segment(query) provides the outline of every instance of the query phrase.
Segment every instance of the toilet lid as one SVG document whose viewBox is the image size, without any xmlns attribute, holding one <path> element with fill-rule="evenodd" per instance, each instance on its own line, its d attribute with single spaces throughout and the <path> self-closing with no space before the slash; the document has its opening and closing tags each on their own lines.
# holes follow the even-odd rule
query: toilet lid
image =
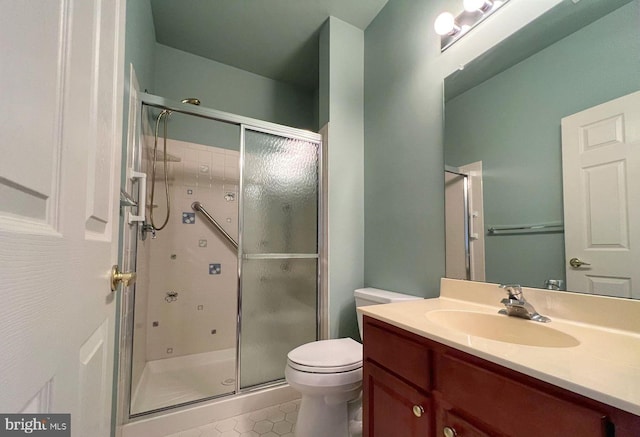
<svg viewBox="0 0 640 437">
<path fill-rule="evenodd" d="M 302 371 L 317 373 L 333 373 L 350 371 L 362 367 L 362 345 L 350 338 L 343 338 L 341 339 L 325 340 L 308 343 L 298 347 L 289 352 L 287 356 L 289 364 L 292 368 Z"/>
</svg>

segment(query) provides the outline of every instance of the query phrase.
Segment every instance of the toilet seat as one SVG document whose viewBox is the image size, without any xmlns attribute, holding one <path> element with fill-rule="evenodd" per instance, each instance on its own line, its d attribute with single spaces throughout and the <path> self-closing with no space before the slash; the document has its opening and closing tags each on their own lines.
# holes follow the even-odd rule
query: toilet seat
<svg viewBox="0 0 640 437">
<path fill-rule="evenodd" d="M 341 338 L 343 339 L 323 340 L 305 344 L 294 349 L 288 353 L 287 358 L 288 365 L 292 368 L 301 372 L 316 373 L 323 373 L 327 374 L 348 372 L 362 367 L 362 345 L 350 338 Z"/>
</svg>

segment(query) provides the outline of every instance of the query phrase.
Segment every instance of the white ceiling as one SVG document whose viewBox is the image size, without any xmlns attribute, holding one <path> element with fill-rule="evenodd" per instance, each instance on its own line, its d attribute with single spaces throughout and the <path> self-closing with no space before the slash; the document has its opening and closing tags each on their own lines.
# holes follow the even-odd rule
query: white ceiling
<svg viewBox="0 0 640 437">
<path fill-rule="evenodd" d="M 157 42 L 273 79 L 312 89 L 318 87 L 318 41 L 319 29 L 329 16 L 333 16 L 364 30 L 389 0 L 151 0 Z"/>
</svg>

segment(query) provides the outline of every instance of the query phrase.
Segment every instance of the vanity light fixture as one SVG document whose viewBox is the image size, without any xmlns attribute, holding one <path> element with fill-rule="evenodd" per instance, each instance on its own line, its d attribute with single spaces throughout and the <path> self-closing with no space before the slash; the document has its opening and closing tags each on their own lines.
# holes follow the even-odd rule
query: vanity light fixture
<svg viewBox="0 0 640 437">
<path fill-rule="evenodd" d="M 442 36 L 447 35 L 452 36 L 460 32 L 461 28 L 462 27 L 458 26 L 453 15 L 448 12 L 444 12 L 439 14 L 434 23 L 434 28 L 437 34 Z"/>
<path fill-rule="evenodd" d="M 493 7 L 493 2 L 490 0 L 463 0 L 463 4 L 465 11 L 470 12 L 480 11 L 484 13 Z"/>
<path fill-rule="evenodd" d="M 463 0 L 463 4 L 464 10 L 455 17 L 450 12 L 443 12 L 439 14 L 435 21 L 434 26 L 436 33 L 441 36 L 441 53 L 445 50 L 476 26 L 486 19 L 500 8 L 506 4 L 509 0 Z"/>
</svg>

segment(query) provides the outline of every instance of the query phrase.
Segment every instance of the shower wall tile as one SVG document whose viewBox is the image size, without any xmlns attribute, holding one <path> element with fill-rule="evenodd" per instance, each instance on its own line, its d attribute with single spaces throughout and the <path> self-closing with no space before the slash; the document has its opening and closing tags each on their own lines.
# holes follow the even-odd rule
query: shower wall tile
<svg viewBox="0 0 640 437">
<path fill-rule="evenodd" d="M 181 143 L 186 147 L 182 151 L 181 155 L 184 161 L 198 161 L 198 154 L 199 150 L 197 148 L 193 148 L 188 146 L 189 143 L 181 142 L 179 141 L 169 140 L 173 143 L 174 147 L 170 147 L 171 151 L 170 153 L 174 153 L 172 151 L 177 148 L 175 147 L 177 144 L 179 149 L 179 143 Z"/>
<path fill-rule="evenodd" d="M 196 186 L 198 182 L 198 161 L 183 161 L 182 166 L 182 174 L 180 175 L 182 178 L 182 183 L 186 186 Z"/>
<path fill-rule="evenodd" d="M 225 179 L 230 180 L 235 180 L 239 178 L 239 169 L 235 168 L 227 167 L 225 167 Z"/>
<path fill-rule="evenodd" d="M 237 164 L 237 160 L 238 152 L 228 150 L 224 150 L 224 164 L 226 168 L 238 168 Z"/>
<path fill-rule="evenodd" d="M 224 165 L 214 164 L 212 168 L 211 174 L 212 178 L 217 180 L 219 181 L 223 181 L 225 176 L 225 169 Z"/>
<path fill-rule="evenodd" d="M 153 249 L 149 256 L 149 288 L 147 306 L 147 320 L 160 322 L 158 327 L 147 329 L 146 354 L 147 361 L 235 347 L 237 300 L 237 254 L 199 214 L 195 213 L 195 223 L 188 226 L 183 225 L 183 213 L 194 214 L 191 205 L 194 201 L 200 201 L 210 213 L 237 242 L 238 234 L 238 201 L 229 202 L 224 199 L 225 190 L 232 186 L 237 199 L 238 178 L 228 179 L 221 175 L 238 173 L 239 163 L 239 152 L 173 140 L 168 140 L 168 152 L 181 158 L 182 162 L 171 162 L 169 172 L 171 200 L 171 216 L 166 228 L 158 232 L 155 240 L 147 240 Z M 164 221 L 166 210 L 164 199 L 164 186 L 161 181 L 156 190 L 154 214 L 156 223 Z M 177 301 L 167 303 L 165 299 L 167 291 L 176 291 L 180 294 Z M 209 264 L 219 265 L 219 274 L 210 274 Z M 201 165 L 209 165 L 209 172 L 202 171 Z M 167 355 L 167 348 L 173 348 L 172 355 Z M 236 172 L 227 169 L 232 166 Z"/>
</svg>

